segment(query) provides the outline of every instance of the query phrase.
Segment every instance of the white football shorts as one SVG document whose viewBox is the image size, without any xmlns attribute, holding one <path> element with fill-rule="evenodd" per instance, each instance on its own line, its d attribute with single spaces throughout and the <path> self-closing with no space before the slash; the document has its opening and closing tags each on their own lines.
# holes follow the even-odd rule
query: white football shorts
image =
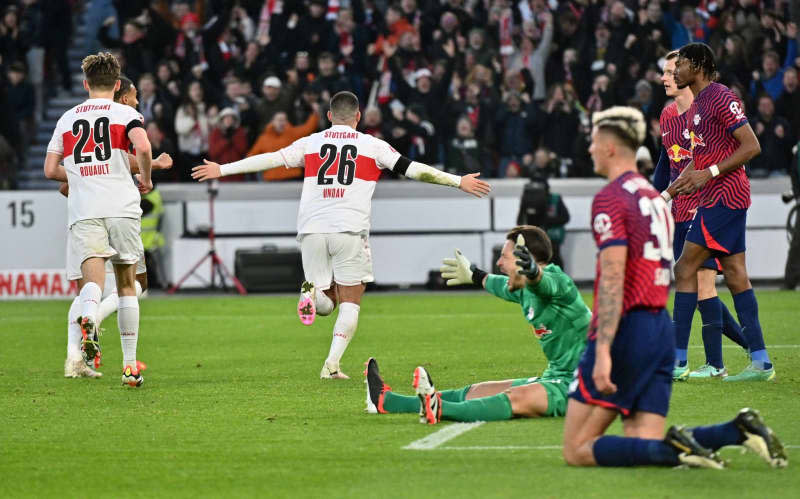
<svg viewBox="0 0 800 499">
<path fill-rule="evenodd" d="M 314 283 L 317 289 L 324 290 L 329 289 L 332 282 L 345 286 L 352 286 L 374 281 L 371 252 L 368 238 L 366 233 L 318 233 L 300 235 L 300 241 L 303 267 L 306 280 Z"/>
<path fill-rule="evenodd" d="M 67 245 L 67 278 L 71 280 L 82 278 L 81 264 L 87 259 L 93 257 L 109 258 L 112 264 L 137 264 L 137 274 L 141 268 L 146 269 L 144 259 L 144 251 L 140 235 L 140 220 L 131 218 L 115 217 L 111 218 L 81 220 L 72 225 L 69 230 Z"/>
</svg>

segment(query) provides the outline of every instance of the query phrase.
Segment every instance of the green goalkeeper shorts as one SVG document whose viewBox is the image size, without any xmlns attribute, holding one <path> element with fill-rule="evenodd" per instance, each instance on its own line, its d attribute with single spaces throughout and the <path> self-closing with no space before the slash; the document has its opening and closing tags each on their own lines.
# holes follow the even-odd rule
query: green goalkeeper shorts
<svg viewBox="0 0 800 499">
<path fill-rule="evenodd" d="M 563 417 L 566 412 L 568 391 L 568 387 L 571 381 L 564 378 L 552 377 L 548 378 L 534 377 L 524 378 L 515 379 L 512 383 L 511 387 L 521 386 L 534 383 L 538 383 L 542 385 L 546 391 L 548 399 L 548 407 L 545 416 L 552 417 Z"/>
</svg>

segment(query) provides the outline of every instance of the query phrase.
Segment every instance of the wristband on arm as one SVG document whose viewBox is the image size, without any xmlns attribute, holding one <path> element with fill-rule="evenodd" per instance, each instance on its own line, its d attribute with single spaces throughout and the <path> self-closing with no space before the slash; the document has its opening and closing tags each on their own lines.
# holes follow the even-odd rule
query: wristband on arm
<svg viewBox="0 0 800 499">
<path fill-rule="evenodd" d="M 480 269 L 474 264 L 469 267 L 472 272 L 472 279 L 473 283 L 479 286 L 483 287 L 483 280 L 487 277 L 488 273 Z"/>
</svg>

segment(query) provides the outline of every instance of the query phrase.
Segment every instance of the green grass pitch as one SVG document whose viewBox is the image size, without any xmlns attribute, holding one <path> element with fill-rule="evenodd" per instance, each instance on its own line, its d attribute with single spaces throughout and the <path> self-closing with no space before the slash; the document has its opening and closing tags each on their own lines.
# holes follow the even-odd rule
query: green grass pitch
<svg viewBox="0 0 800 499">
<path fill-rule="evenodd" d="M 385 379 L 399 393 L 411 393 L 412 368 L 421 364 L 429 369 L 438 388 L 453 388 L 480 381 L 538 375 L 543 367 L 543 356 L 516 306 L 480 293 L 404 294 L 367 294 L 363 303 L 358 332 L 341 364 L 352 380 L 320 381 L 318 373 L 329 346 L 333 318 L 321 318 L 311 327 L 301 326 L 294 313 L 296 297 L 153 298 L 142 301 L 139 358 L 150 365 L 140 390 L 120 386 L 121 358 L 115 315 L 105 321 L 103 379 L 63 379 L 67 301 L 0 303 L 0 330 L 2 334 L 0 456 L 0 497 L 450 497 L 720 497 L 797 497 L 800 481 L 796 468 L 800 459 L 800 294 L 760 290 L 760 315 L 777 373 L 776 382 L 740 384 L 691 381 L 674 386 L 669 423 L 700 424 L 727 421 L 743 406 L 757 407 L 789 448 L 790 468 L 774 471 L 754 455 L 727 448 L 721 453 L 732 462 L 728 470 L 616 469 L 569 469 L 560 456 L 563 419 L 522 420 L 484 424 L 431 451 L 403 450 L 404 446 L 444 428 L 418 424 L 416 415 L 369 415 L 364 412 L 363 362 L 371 355 L 378 359 Z M 747 363 L 740 350 L 724 339 L 726 364 L 736 373 Z M 697 313 L 689 362 L 696 367 L 703 362 Z M 617 422 L 610 431 L 621 432 Z"/>
</svg>

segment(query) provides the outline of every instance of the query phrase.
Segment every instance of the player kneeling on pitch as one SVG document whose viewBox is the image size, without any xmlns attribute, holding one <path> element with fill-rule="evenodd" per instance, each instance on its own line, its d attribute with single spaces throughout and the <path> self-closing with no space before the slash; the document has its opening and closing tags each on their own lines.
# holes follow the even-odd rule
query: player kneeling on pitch
<svg viewBox="0 0 800 499">
<path fill-rule="evenodd" d="M 674 222 L 665 201 L 647 180 L 637 173 L 635 153 L 645 138 L 646 129 L 642 112 L 628 107 L 615 107 L 593 114 L 592 142 L 589 149 L 596 172 L 610 181 L 594 198 L 592 206 L 593 232 L 599 252 L 594 294 L 594 307 L 587 346 L 578 366 L 570 391 L 565 423 L 563 453 L 567 464 L 578 466 L 684 465 L 722 469 L 725 464 L 716 453 L 719 448 L 731 445 L 742 445 L 754 451 L 773 467 L 787 466 L 788 459 L 780 442 L 755 409 L 742 409 L 734 419 L 722 424 L 692 428 L 673 425 L 664 436 L 664 425 L 669 406 L 675 351 L 674 328 L 665 307 L 669 290 Z M 624 437 L 603 435 L 619 414 L 623 416 Z"/>
<path fill-rule="evenodd" d="M 454 259 L 445 259 L 441 271 L 449 286 L 472 284 L 480 285 L 493 295 L 521 306 L 523 316 L 529 324 L 549 363 L 542 376 L 480 383 L 453 390 L 437 391 L 429 374 L 423 366 L 415 368 L 413 379 L 416 396 L 397 395 L 382 381 L 376 359 L 370 358 L 367 363 L 367 411 L 373 413 L 419 413 L 421 423 L 435 424 L 444 419 L 459 421 L 489 421 L 506 420 L 516 417 L 559 417 L 565 414 L 568 386 L 586 342 L 586 332 L 592 315 L 573 282 L 557 265 L 549 263 L 552 256 L 551 242 L 544 230 L 533 226 L 519 226 L 510 231 L 497 263 L 504 275 L 488 274 L 472 265 L 460 251 L 456 250 Z"/>
</svg>

